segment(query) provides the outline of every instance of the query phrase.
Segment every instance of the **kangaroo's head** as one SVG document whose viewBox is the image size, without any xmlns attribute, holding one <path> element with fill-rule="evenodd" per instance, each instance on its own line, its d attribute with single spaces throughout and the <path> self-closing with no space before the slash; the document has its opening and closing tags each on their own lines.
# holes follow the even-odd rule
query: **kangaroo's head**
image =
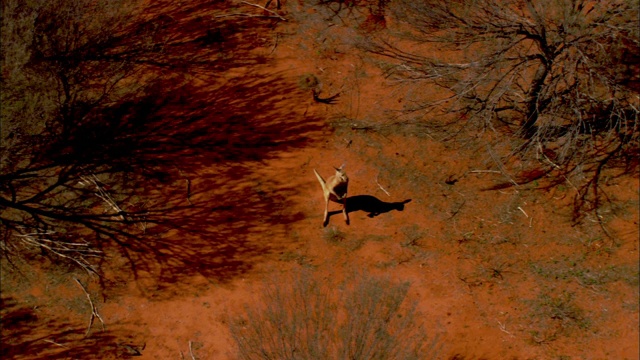
<svg viewBox="0 0 640 360">
<path fill-rule="evenodd" d="M 346 164 L 342 164 L 339 168 L 333 168 L 336 170 L 335 177 L 341 181 L 342 182 L 347 182 L 348 180 L 348 178 L 344 169 L 345 165 Z"/>
<path fill-rule="evenodd" d="M 408 199 L 401 202 L 392 203 L 392 206 L 396 209 L 394 210 L 402 211 L 404 210 L 405 204 L 411 202 L 411 199 Z"/>
</svg>

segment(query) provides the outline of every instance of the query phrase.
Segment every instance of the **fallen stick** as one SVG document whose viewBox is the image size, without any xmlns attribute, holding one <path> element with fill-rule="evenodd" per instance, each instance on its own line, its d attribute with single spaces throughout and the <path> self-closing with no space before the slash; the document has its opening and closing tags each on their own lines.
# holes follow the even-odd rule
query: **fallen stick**
<svg viewBox="0 0 640 360">
<path fill-rule="evenodd" d="M 189 352 L 192 359 L 192 360 L 196 360 L 196 359 L 193 353 L 192 345 L 192 341 L 189 341 Z"/>
<path fill-rule="evenodd" d="M 386 193 L 389 197 L 391 196 L 388 191 L 384 189 L 380 183 L 378 181 L 378 175 L 376 178 L 376 183 L 382 191 Z"/>
</svg>

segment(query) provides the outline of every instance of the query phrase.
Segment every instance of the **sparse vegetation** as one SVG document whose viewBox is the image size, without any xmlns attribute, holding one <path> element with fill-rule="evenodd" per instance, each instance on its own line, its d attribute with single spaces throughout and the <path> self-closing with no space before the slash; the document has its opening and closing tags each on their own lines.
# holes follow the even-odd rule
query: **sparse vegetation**
<svg viewBox="0 0 640 360">
<path fill-rule="evenodd" d="M 639 271 L 638 264 L 630 265 L 610 265 L 593 268 L 585 266 L 582 260 L 561 259 L 561 260 L 531 263 L 530 266 L 532 272 L 546 279 L 555 281 L 559 280 L 568 281 L 576 281 L 583 286 L 600 286 L 614 282 L 621 281 L 631 286 L 638 286 L 639 282 Z"/>
<path fill-rule="evenodd" d="M 405 241 L 400 244 L 404 247 L 411 247 L 420 246 L 420 240 L 425 236 L 425 232 L 416 224 L 415 224 L 401 228 L 401 232 L 405 235 Z"/>
<path fill-rule="evenodd" d="M 350 236 L 346 233 L 341 230 L 336 226 L 329 226 L 323 230 L 323 237 L 326 242 L 330 244 L 339 246 L 351 251 L 357 250 L 359 248 L 365 243 L 366 239 L 359 237 L 354 236 Z"/>
<path fill-rule="evenodd" d="M 531 330 L 532 341 L 538 344 L 544 344 L 555 340 L 562 336 L 570 335 L 573 330 L 583 330 L 589 328 L 591 321 L 584 310 L 576 305 L 574 299 L 575 294 L 565 291 L 558 295 L 552 295 L 548 293 L 541 293 L 538 298 L 529 302 L 531 307 L 531 317 L 534 323 L 534 330 Z"/>
<path fill-rule="evenodd" d="M 316 275 L 304 270 L 297 275 L 285 278 L 276 278 L 264 285 L 261 306 L 247 306 L 243 315 L 231 320 L 230 326 L 241 359 L 427 359 L 433 356 L 439 344 L 427 330 L 422 328 L 417 320 L 413 306 L 406 301 L 409 283 L 397 283 L 362 272 L 354 272 L 339 286 L 333 281 L 319 281 Z"/>
<path fill-rule="evenodd" d="M 315 75 L 311 74 L 305 74 L 299 78 L 298 84 L 301 89 L 306 90 L 316 90 L 320 84 L 319 80 Z"/>
<path fill-rule="evenodd" d="M 634 358 L 638 352 L 638 199 L 638 0 L 617 0 L 607 3 L 577 0 L 444 1 L 440 0 L 181 1 L 65 0 L 6 1 L 2 5 L 2 47 L 0 159 L 0 355 L 11 358 L 105 358 L 294 359 L 565 358 Z M 319 227 L 320 195 L 312 173 L 345 162 L 352 178 L 346 208 L 351 220 L 344 223 L 337 204 L 331 203 L 330 224 Z"/>
<path fill-rule="evenodd" d="M 324 239 L 329 243 L 334 244 L 339 244 L 345 240 L 346 239 L 346 235 L 345 233 L 335 226 L 331 226 L 329 227 L 324 229 L 323 234 Z"/>
</svg>

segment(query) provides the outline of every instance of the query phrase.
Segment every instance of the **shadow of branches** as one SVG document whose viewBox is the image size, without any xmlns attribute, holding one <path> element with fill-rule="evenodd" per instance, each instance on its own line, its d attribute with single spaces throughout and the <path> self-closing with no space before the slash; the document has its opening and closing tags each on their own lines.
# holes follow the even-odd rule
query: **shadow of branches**
<svg viewBox="0 0 640 360">
<path fill-rule="evenodd" d="M 144 344 L 132 344 L 130 335 L 111 331 L 94 331 L 85 337 L 86 329 L 82 325 L 53 319 L 46 319 L 38 314 L 38 310 L 20 305 L 12 297 L 2 297 L 2 334 L 0 344 L 0 354 L 1 358 L 22 359 L 38 358 L 57 359 L 80 358 L 127 358 L 140 355 Z"/>
<path fill-rule="evenodd" d="M 283 74 L 272 70 L 263 45 L 270 41 L 270 32 L 278 20 L 268 16 L 237 17 L 239 4 L 197 1 L 181 7 L 169 2 L 156 2 L 131 16 L 127 13 L 108 14 L 105 29 L 87 19 L 99 11 L 111 11 L 118 0 L 98 2 L 83 13 L 76 3 L 63 0 L 21 12 L 9 1 L 3 5 L 6 16 L 20 26 L 37 31 L 25 31 L 24 46 L 10 49 L 2 60 L 7 65 L 14 56 L 22 66 L 11 65 L 3 75 L 3 106 L 2 171 L 0 178 L 0 200 L 4 255 L 27 253 L 75 263 L 91 272 L 99 272 L 95 261 L 108 261 L 102 255 L 118 251 L 135 275 L 153 273 L 157 283 L 166 286 L 198 273 L 223 282 L 251 268 L 251 262 L 268 251 L 269 244 L 249 240 L 250 235 L 263 232 L 276 237 L 283 231 L 271 229 L 298 219 L 301 215 L 282 212 L 293 186 L 261 179 L 259 170 L 264 162 L 311 140 L 320 127 L 319 120 L 305 116 L 302 109 L 286 108 L 282 102 L 304 104 L 304 94 Z"/>
<path fill-rule="evenodd" d="M 113 134 L 113 139 L 100 149 L 101 156 L 120 169 L 119 176 L 126 176 L 135 189 L 138 200 L 123 200 L 130 203 L 144 201 L 147 205 L 144 215 L 150 226 L 145 229 L 144 240 L 129 242 L 118 248 L 136 270 L 154 274 L 158 286 L 176 288 L 181 279 L 197 274 L 220 281 L 226 281 L 250 269 L 252 263 L 268 253 L 272 245 L 254 237 L 284 237 L 286 225 L 301 218 L 302 214 L 283 210 L 289 207 L 289 195 L 294 194 L 296 185 L 288 179 L 266 179 L 262 174 L 266 161 L 294 148 L 304 146 L 319 132 L 321 125 L 317 119 L 303 116 L 300 109 L 290 109 L 281 105 L 282 93 L 302 98 L 306 95 L 277 74 L 263 75 L 254 74 L 220 87 L 201 87 L 183 86 L 164 97 L 156 92 L 163 84 L 155 84 L 147 95 L 138 102 L 125 105 L 129 118 L 138 123 L 132 127 L 128 122 Z M 125 157 L 119 156 L 128 149 L 136 149 Z"/>
</svg>

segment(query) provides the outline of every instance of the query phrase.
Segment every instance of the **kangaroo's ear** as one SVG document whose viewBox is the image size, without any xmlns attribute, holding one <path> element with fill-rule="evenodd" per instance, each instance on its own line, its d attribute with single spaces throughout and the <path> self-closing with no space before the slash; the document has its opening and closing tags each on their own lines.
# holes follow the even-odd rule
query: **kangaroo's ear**
<svg viewBox="0 0 640 360">
<path fill-rule="evenodd" d="M 338 168 L 333 168 L 337 171 L 340 171 L 344 169 L 345 165 L 345 163 L 344 163 Z"/>
</svg>

